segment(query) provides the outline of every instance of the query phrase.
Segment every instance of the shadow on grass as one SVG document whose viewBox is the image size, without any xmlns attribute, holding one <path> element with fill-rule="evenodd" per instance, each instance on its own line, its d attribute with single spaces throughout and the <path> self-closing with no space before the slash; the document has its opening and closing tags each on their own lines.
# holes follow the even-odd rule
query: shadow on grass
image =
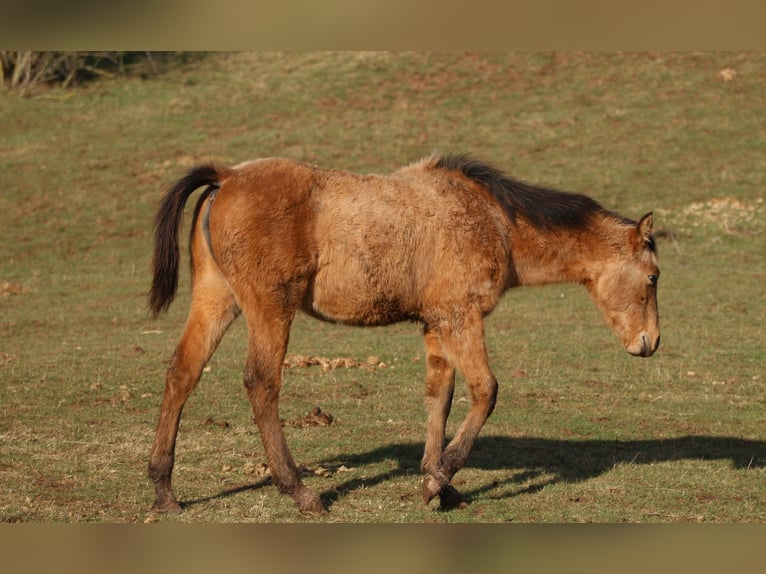
<svg viewBox="0 0 766 574">
<path fill-rule="evenodd" d="M 461 493 L 468 502 L 502 486 L 510 487 L 500 495 L 492 498 L 507 498 L 536 492 L 548 485 L 565 482 L 580 482 L 599 476 L 619 464 L 647 464 L 683 460 L 729 460 L 734 470 L 766 467 L 766 442 L 728 437 L 692 436 L 651 440 L 562 440 L 542 438 L 517 438 L 497 436 L 478 437 L 466 467 L 489 470 L 505 470 L 509 472 L 508 478 L 503 480 L 494 479 L 481 487 Z M 393 460 L 399 464 L 396 468 L 376 475 L 349 480 L 320 495 L 324 503 L 329 506 L 342 496 L 361 487 L 369 487 L 396 477 L 419 474 L 419 463 L 424 447 L 423 443 L 400 443 L 387 445 L 373 450 L 319 463 L 321 466 L 374 464 Z"/>
<path fill-rule="evenodd" d="M 537 492 L 548 485 L 565 482 L 580 482 L 599 476 L 619 464 L 646 464 L 682 460 L 729 460 L 734 470 L 766 467 L 766 442 L 727 437 L 693 436 L 651 440 L 562 440 L 542 438 L 518 438 L 495 436 L 477 438 L 466 468 L 509 471 L 508 478 L 501 480 L 494 479 L 483 486 L 460 493 L 469 502 L 501 486 L 510 487 L 500 495 L 491 498 L 505 498 Z M 356 478 L 337 484 L 333 489 L 321 493 L 320 497 L 327 508 L 332 506 L 338 499 L 355 490 L 372 486 L 403 476 L 419 476 L 419 463 L 424 447 L 422 442 L 389 444 L 373 450 L 317 462 L 324 467 L 376 465 L 388 461 L 395 461 L 398 466 L 375 475 Z M 237 486 L 207 497 L 182 502 L 182 506 L 186 507 L 272 486 L 271 479 L 265 478 L 252 484 Z"/>
<path fill-rule="evenodd" d="M 204 497 L 181 501 L 179 503 L 183 509 L 186 509 L 193 506 L 215 500 L 227 498 L 243 492 L 256 491 L 262 488 L 271 486 L 272 482 L 270 478 L 264 478 L 254 483 L 238 486 L 226 489 L 216 494 Z"/>
</svg>

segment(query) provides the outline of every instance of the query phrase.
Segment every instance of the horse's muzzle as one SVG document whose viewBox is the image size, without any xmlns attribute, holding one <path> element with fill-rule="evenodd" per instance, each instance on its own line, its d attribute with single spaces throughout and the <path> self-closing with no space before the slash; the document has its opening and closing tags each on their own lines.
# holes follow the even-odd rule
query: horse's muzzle
<svg viewBox="0 0 766 574">
<path fill-rule="evenodd" d="M 652 337 L 647 333 L 642 333 L 634 342 L 634 343 L 626 347 L 626 350 L 632 355 L 640 357 L 648 357 L 652 356 L 659 346 L 661 336 L 657 335 L 656 339 L 652 340 Z"/>
</svg>

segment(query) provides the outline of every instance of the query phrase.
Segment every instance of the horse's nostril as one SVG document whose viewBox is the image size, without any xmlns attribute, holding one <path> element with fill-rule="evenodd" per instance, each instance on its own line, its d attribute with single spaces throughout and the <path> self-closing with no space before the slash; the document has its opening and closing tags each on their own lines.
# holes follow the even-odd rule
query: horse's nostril
<svg viewBox="0 0 766 574">
<path fill-rule="evenodd" d="M 640 356 L 647 357 L 653 355 L 659 346 L 660 340 L 659 334 L 653 342 L 651 336 L 647 333 L 643 333 L 640 338 L 641 344 L 641 349 Z"/>
<path fill-rule="evenodd" d="M 639 339 L 640 343 L 640 348 L 637 355 L 641 357 L 648 357 L 652 355 L 657 347 L 653 347 L 651 338 L 648 333 L 642 333 Z"/>
</svg>

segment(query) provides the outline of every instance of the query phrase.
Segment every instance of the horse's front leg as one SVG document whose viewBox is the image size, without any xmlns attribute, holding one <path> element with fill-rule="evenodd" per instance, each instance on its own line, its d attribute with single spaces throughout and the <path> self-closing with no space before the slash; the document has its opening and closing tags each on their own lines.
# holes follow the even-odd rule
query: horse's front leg
<svg viewBox="0 0 766 574">
<path fill-rule="evenodd" d="M 440 339 L 445 356 L 452 360 L 464 379 L 470 391 L 472 405 L 466 417 L 453 438 L 442 454 L 439 474 L 443 483 L 439 494 L 442 509 L 462 508 L 468 505 L 457 490 L 449 484 L 455 473 L 464 466 L 473 445 L 484 423 L 492 412 L 496 402 L 498 387 L 496 379 L 489 367 L 483 329 L 483 320 L 480 313 L 468 313 L 467 318 L 458 325 L 446 323 L 439 329 Z"/>
<path fill-rule="evenodd" d="M 436 330 L 426 327 L 424 335 L 426 356 L 426 402 L 428 417 L 424 454 L 420 465 L 424 475 L 422 489 L 423 500 L 427 504 L 448 485 L 449 480 L 441 471 L 443 449 L 446 424 L 451 409 L 455 380 L 455 370 L 446 357 Z"/>
</svg>

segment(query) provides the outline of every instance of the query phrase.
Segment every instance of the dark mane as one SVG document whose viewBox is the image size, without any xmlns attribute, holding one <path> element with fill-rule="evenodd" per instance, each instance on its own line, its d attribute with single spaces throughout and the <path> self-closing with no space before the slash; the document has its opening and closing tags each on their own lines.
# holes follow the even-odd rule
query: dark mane
<svg viewBox="0 0 766 574">
<path fill-rule="evenodd" d="M 520 215 L 531 222 L 536 227 L 540 229 L 571 228 L 581 228 L 586 226 L 591 218 L 598 213 L 607 214 L 606 210 L 594 200 L 584 195 L 569 193 L 536 186 L 509 177 L 496 168 L 465 155 L 437 156 L 433 167 L 459 172 L 487 189 L 505 210 L 511 220 L 515 220 Z"/>
</svg>

